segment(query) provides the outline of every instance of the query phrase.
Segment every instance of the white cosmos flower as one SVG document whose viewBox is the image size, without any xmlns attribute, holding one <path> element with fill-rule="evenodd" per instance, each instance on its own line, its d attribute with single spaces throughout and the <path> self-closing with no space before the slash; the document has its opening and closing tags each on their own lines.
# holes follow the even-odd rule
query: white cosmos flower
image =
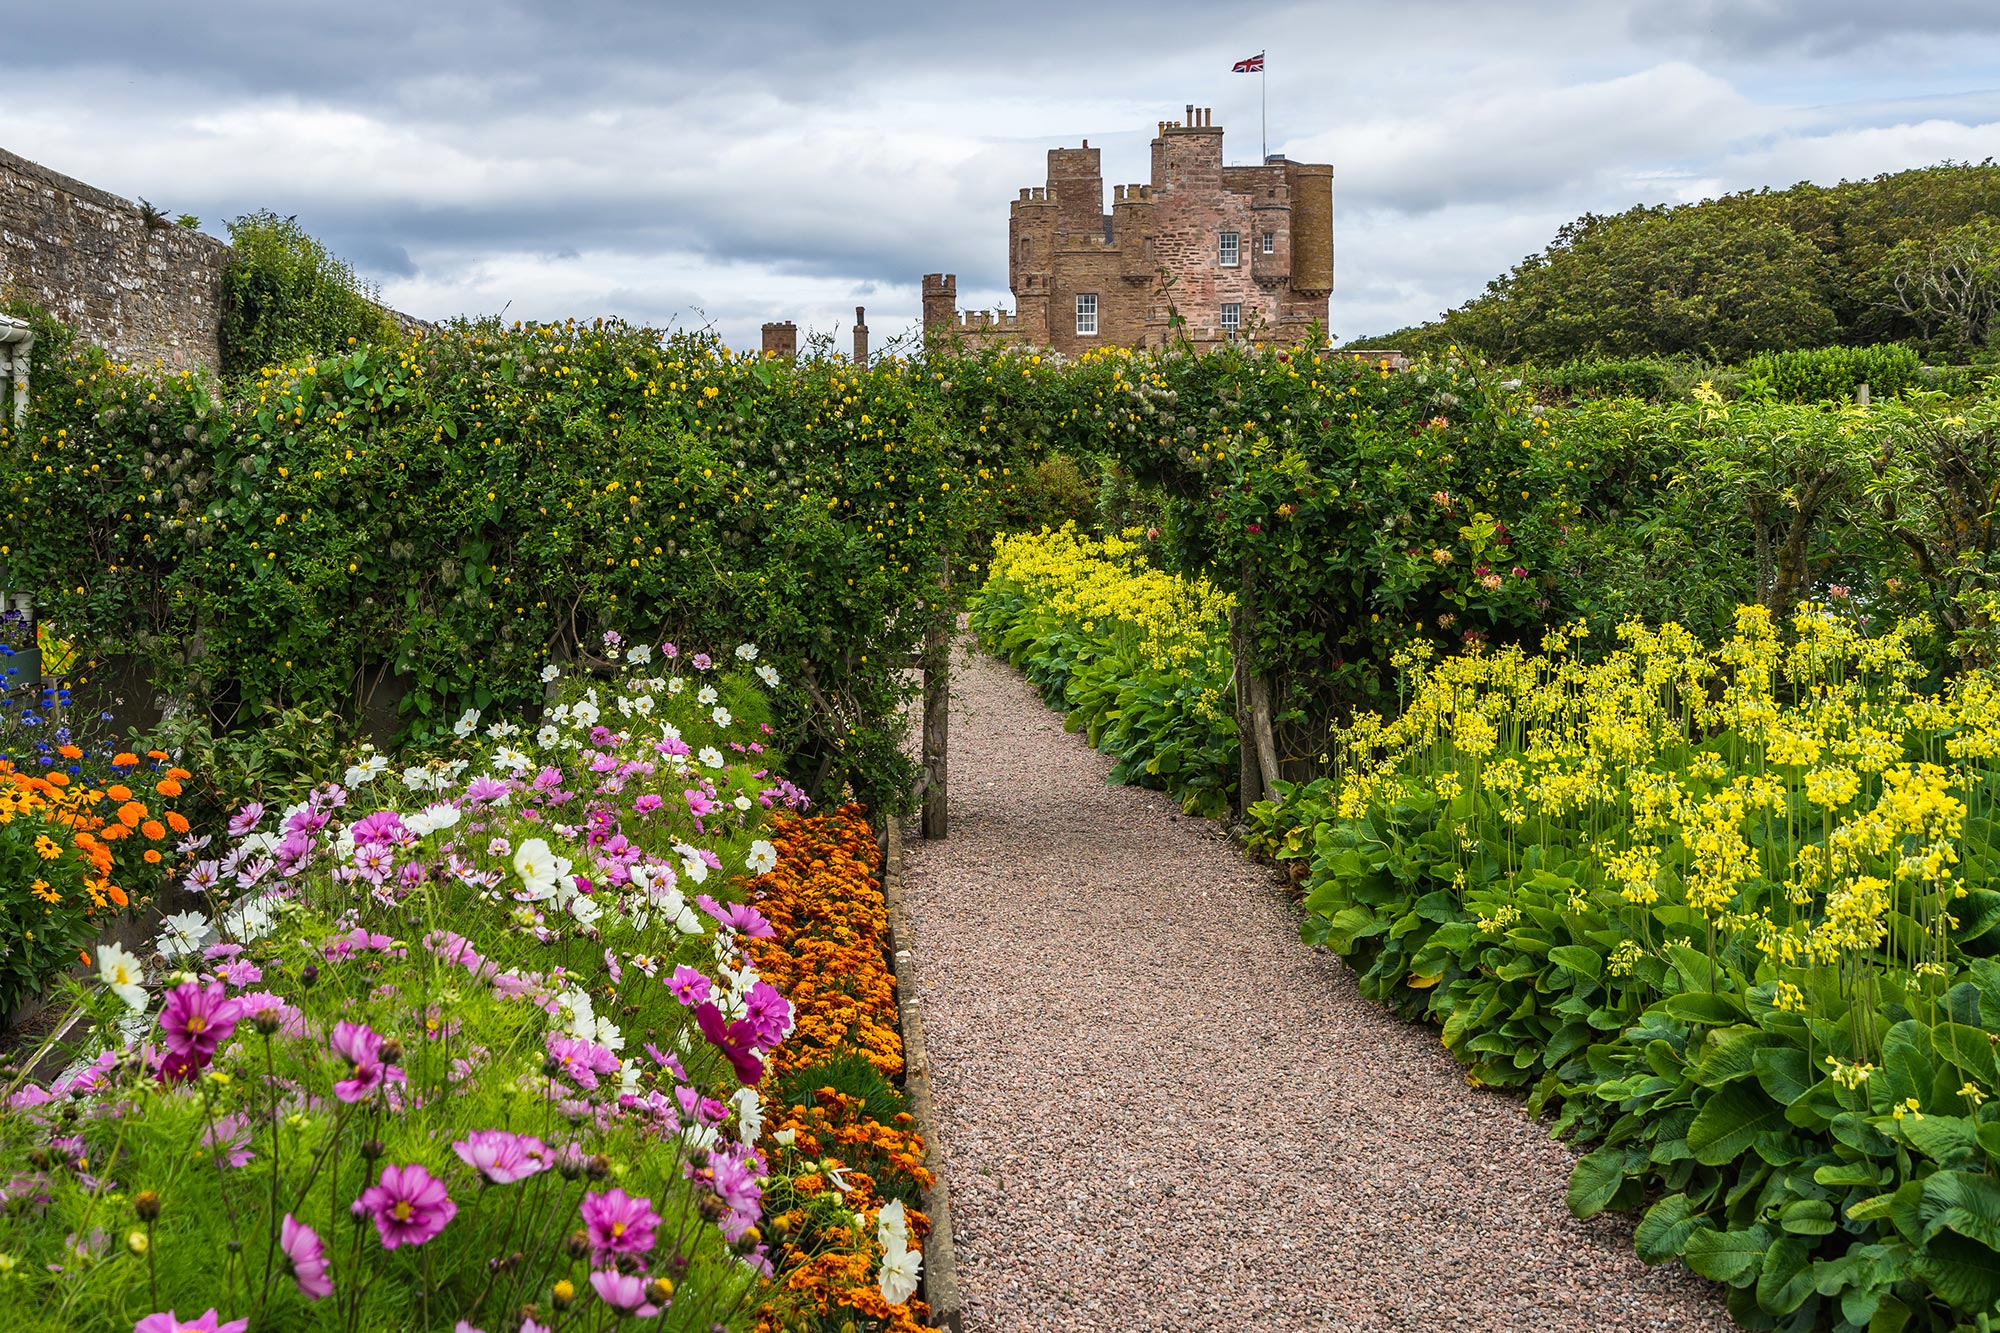
<svg viewBox="0 0 2000 1333">
<path fill-rule="evenodd" d="M 773 844 L 763 839 L 756 839 L 752 844 L 746 859 L 746 868 L 756 875 L 768 874 L 776 867 L 778 859 L 776 850 Z"/>
<path fill-rule="evenodd" d="M 712 710 L 711 716 L 716 725 L 726 728 L 732 724 L 734 718 L 726 708 L 718 706 Z"/>
<path fill-rule="evenodd" d="M 148 1005 L 148 997 L 141 983 L 143 975 L 140 963 L 134 956 L 116 944 L 103 944 L 98 948 L 98 973 L 103 984 L 121 999 L 135 1012 L 144 1012 Z"/>
<path fill-rule="evenodd" d="M 569 909 L 572 916 L 583 926 L 593 926 L 602 915 L 602 906 L 593 896 L 577 893 L 570 902 Z"/>
<path fill-rule="evenodd" d="M 644 665 L 651 662 L 653 649 L 648 644 L 637 644 L 630 648 L 626 654 L 626 661 L 633 665 Z"/>
<path fill-rule="evenodd" d="M 507 739 L 519 734 L 521 728 L 512 722 L 500 721 L 489 725 L 485 732 L 488 739 L 497 740 Z"/>
<path fill-rule="evenodd" d="M 558 679 L 561 672 L 555 663 L 549 663 L 542 669 L 541 680 L 545 683 L 551 683 Z"/>
<path fill-rule="evenodd" d="M 557 896 L 571 868 L 571 862 L 554 854 L 545 840 L 538 837 L 525 840 L 516 851 L 513 863 L 523 882 L 523 891 L 532 902 Z"/>
<path fill-rule="evenodd" d="M 755 675 L 764 682 L 767 687 L 774 689 L 781 683 L 779 674 L 770 664 L 761 664 L 755 670 Z"/>
<path fill-rule="evenodd" d="M 500 747 L 493 755 L 492 761 L 495 772 L 504 770 L 516 774 L 531 766 L 532 761 L 524 754 L 509 747 Z"/>
<path fill-rule="evenodd" d="M 752 807 L 754 803 L 748 795 L 740 792 L 730 803 L 740 812 L 748 812 Z"/>
<path fill-rule="evenodd" d="M 688 878 L 696 884 L 704 884 L 709 872 L 709 868 L 698 849 L 683 842 L 674 843 L 674 852 L 682 858 L 684 871 Z"/>
<path fill-rule="evenodd" d="M 349 766 L 344 775 L 344 785 L 353 788 L 367 785 L 389 767 L 388 759 L 379 753 L 370 753 L 360 764 Z"/>
<path fill-rule="evenodd" d="M 570 713 L 570 704 L 563 703 L 550 710 L 547 716 L 548 721 L 558 724 L 563 724 L 568 721 Z"/>
<path fill-rule="evenodd" d="M 214 927 L 198 912 L 184 912 L 168 916 L 162 921 L 163 930 L 155 942 L 156 949 L 171 960 L 192 955 L 199 952 L 217 937 Z"/>
<path fill-rule="evenodd" d="M 796 1143 L 796 1129 L 786 1129 L 775 1132 L 772 1136 L 773 1140 L 782 1146 L 791 1147 Z"/>
<path fill-rule="evenodd" d="M 454 735 L 462 739 L 469 737 L 476 729 L 481 715 L 477 708 L 469 708 L 453 726 Z"/>
<path fill-rule="evenodd" d="M 746 1146 L 754 1145 L 760 1136 L 763 1122 L 763 1113 L 757 1092 L 753 1087 L 745 1086 L 737 1090 L 728 1100 L 736 1107 L 739 1122 L 738 1131 L 739 1142 Z"/>
<path fill-rule="evenodd" d="M 661 723 L 661 740 L 678 740 L 682 738 L 682 734 L 679 728 L 671 723 Z"/>
<path fill-rule="evenodd" d="M 572 706 L 570 713 L 571 720 L 578 726 L 587 728 L 596 725 L 600 717 L 600 712 L 595 702 L 589 699 L 584 699 Z"/>
<path fill-rule="evenodd" d="M 701 749 L 698 756 L 702 764 L 712 769 L 722 769 L 725 763 L 724 758 L 720 751 L 711 745 Z"/>
<path fill-rule="evenodd" d="M 685 680 L 675 675 L 667 683 L 667 690 L 669 694 L 679 694 L 685 689 Z"/>
<path fill-rule="evenodd" d="M 426 806 L 423 810 L 403 817 L 402 822 L 420 837 L 455 826 L 460 821 L 461 813 L 457 807 L 447 803 L 437 803 Z"/>
<path fill-rule="evenodd" d="M 921 1255 L 907 1247 L 896 1251 L 885 1251 L 879 1276 L 878 1285 L 884 1299 L 892 1305 L 901 1305 L 916 1292 L 921 1268 Z"/>
<path fill-rule="evenodd" d="M 238 905 L 223 921 L 230 935 L 239 942 L 247 943 L 254 942 L 269 934 L 276 924 L 276 907 L 270 899 L 260 895 Z"/>
<path fill-rule="evenodd" d="M 734 650 L 735 656 L 740 660 L 746 662 L 755 660 L 759 651 L 756 645 L 752 643 L 742 643 Z"/>
<path fill-rule="evenodd" d="M 718 702 L 719 696 L 714 687 L 705 685 L 697 692 L 697 701 L 704 706 L 713 705 Z"/>
<path fill-rule="evenodd" d="M 650 716 L 656 704 L 651 694 L 641 694 L 631 698 L 631 712 L 641 717 Z"/>
<path fill-rule="evenodd" d="M 904 1206 L 900 1200 L 895 1200 L 880 1210 L 877 1221 L 877 1237 L 882 1248 L 887 1252 L 908 1248 L 908 1227 Z"/>
<path fill-rule="evenodd" d="M 536 734 L 536 741 L 539 746 L 544 749 L 553 747 L 560 742 L 560 733 L 557 727 L 553 725 L 543 725 Z"/>
</svg>

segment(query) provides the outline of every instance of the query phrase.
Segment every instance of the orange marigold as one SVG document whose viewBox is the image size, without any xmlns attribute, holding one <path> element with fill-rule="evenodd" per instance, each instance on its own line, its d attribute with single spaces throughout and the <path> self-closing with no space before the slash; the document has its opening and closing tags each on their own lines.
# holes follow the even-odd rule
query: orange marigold
<svg viewBox="0 0 2000 1333">
<path fill-rule="evenodd" d="M 149 840 L 154 841 L 162 840 L 166 835 L 166 829 L 159 821 L 148 819 L 140 827 L 141 834 Z"/>
<path fill-rule="evenodd" d="M 174 779 L 166 778 L 155 784 L 155 790 L 159 793 L 170 798 L 179 797 L 183 791 L 182 785 Z"/>
<path fill-rule="evenodd" d="M 136 801 L 126 801 L 117 812 L 118 819 L 128 830 L 138 828 L 142 820 L 147 819 L 148 811 L 144 804 Z"/>
<path fill-rule="evenodd" d="M 177 811 L 167 811 L 164 816 L 165 822 L 176 834 L 186 835 L 190 830 L 190 824 L 186 817 Z"/>
</svg>

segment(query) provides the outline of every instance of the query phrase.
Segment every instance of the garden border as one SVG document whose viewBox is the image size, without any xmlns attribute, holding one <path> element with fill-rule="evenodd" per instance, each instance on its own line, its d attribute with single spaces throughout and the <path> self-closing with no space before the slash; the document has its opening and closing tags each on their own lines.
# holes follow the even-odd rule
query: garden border
<svg viewBox="0 0 2000 1333">
<path fill-rule="evenodd" d="M 889 936 L 890 964 L 895 975 L 904 1051 L 904 1092 L 925 1146 L 926 1164 L 934 1180 L 924 1197 L 924 1210 L 932 1225 L 924 1246 L 923 1288 L 934 1326 L 961 1333 L 963 1320 L 950 1218 L 948 1187 L 943 1175 L 940 1146 L 931 1099 L 921 1005 L 915 985 L 914 962 L 902 891 L 902 837 L 898 821 L 893 816 L 884 820 L 881 884 L 885 902 Z"/>
</svg>

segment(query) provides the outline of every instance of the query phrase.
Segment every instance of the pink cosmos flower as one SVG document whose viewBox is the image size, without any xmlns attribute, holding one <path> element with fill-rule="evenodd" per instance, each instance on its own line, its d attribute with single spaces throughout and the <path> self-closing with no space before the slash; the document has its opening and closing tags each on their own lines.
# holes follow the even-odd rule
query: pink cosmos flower
<svg viewBox="0 0 2000 1333">
<path fill-rule="evenodd" d="M 342 1101 L 351 1103 L 365 1100 L 386 1083 L 402 1083 L 406 1076 L 400 1068 L 385 1063 L 381 1056 L 382 1038 L 366 1026 L 344 1021 L 337 1024 L 330 1042 L 333 1052 L 348 1062 L 351 1068 L 351 1076 L 334 1084 L 335 1095 Z"/>
<path fill-rule="evenodd" d="M 551 1152 L 539 1138 L 494 1130 L 478 1130 L 469 1134 L 467 1139 L 453 1144 L 453 1149 L 462 1160 L 478 1172 L 488 1183 L 499 1184 L 512 1183 L 534 1175 L 550 1167 Z"/>
<path fill-rule="evenodd" d="M 314 1230 L 287 1212 L 281 1223 L 280 1244 L 301 1294 L 310 1300 L 317 1300 L 333 1293 L 333 1284 L 327 1275 L 328 1263 L 323 1242 Z"/>
<path fill-rule="evenodd" d="M 449 1197 L 447 1188 L 420 1164 L 384 1167 L 377 1185 L 368 1187 L 350 1207 L 356 1217 L 372 1216 L 385 1249 L 394 1249 L 404 1245 L 420 1245 L 438 1236 L 458 1210 Z"/>
<path fill-rule="evenodd" d="M 659 795 L 652 793 L 646 793 L 638 797 L 634 803 L 634 812 L 641 815 L 650 814 L 660 809 L 664 802 Z"/>
<path fill-rule="evenodd" d="M 644 1254 L 653 1248 L 661 1218 L 652 1208 L 649 1198 L 628 1196 L 623 1190 L 615 1188 L 607 1192 L 587 1194 L 582 1203 L 580 1212 L 599 1262 L 604 1262 L 613 1254 Z"/>
<path fill-rule="evenodd" d="M 149 1315 L 139 1320 L 132 1333 L 244 1333 L 248 1326 L 247 1318 L 218 1323 L 218 1312 L 213 1307 L 198 1318 L 181 1319 L 173 1310 Z"/>
<path fill-rule="evenodd" d="M 197 1068 L 206 1063 L 220 1044 L 232 1035 L 241 1015 L 239 1002 L 226 997 L 223 985 L 218 981 L 203 985 L 191 982 L 178 985 L 168 995 L 160 1021 L 168 1051 Z"/>
<path fill-rule="evenodd" d="M 711 895 L 701 894 L 696 897 L 696 905 L 722 925 L 737 930 L 753 938 L 773 938 L 775 933 L 768 921 L 756 909 L 745 904 L 719 904 Z"/>
<path fill-rule="evenodd" d="M 240 838 L 255 829 L 265 813 L 265 806 L 260 802 L 252 801 L 241 807 L 228 821 L 228 833 L 233 838 Z"/>
<path fill-rule="evenodd" d="M 656 1317 L 662 1311 L 647 1299 L 648 1280 L 640 1276 L 623 1274 L 614 1270 L 591 1271 L 589 1282 L 603 1301 L 624 1314 L 645 1318 Z"/>
<path fill-rule="evenodd" d="M 668 983 L 668 987 L 678 1001 L 684 1005 L 690 1006 L 707 1001 L 711 992 L 711 982 L 708 977 L 686 964 L 677 965 Z"/>
<path fill-rule="evenodd" d="M 705 653 L 696 653 L 691 660 L 695 668 L 699 671 L 707 671 L 712 665 L 709 655 Z"/>
<path fill-rule="evenodd" d="M 727 1024 L 714 1003 L 704 1002 L 694 1008 L 697 1023 L 706 1039 L 727 1057 L 740 1081 L 747 1086 L 754 1086 L 762 1080 L 763 1062 L 753 1051 L 756 1033 L 752 1025 L 743 1020 Z"/>
</svg>

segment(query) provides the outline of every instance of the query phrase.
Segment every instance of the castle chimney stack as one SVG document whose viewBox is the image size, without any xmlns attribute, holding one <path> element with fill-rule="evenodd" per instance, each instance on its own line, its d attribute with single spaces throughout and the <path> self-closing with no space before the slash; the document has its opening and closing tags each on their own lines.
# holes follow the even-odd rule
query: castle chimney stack
<svg viewBox="0 0 2000 1333">
<path fill-rule="evenodd" d="M 869 359 L 869 331 L 865 321 L 865 307 L 857 306 L 855 310 L 856 317 L 853 332 L 853 364 L 858 369 L 867 367 Z"/>
</svg>

